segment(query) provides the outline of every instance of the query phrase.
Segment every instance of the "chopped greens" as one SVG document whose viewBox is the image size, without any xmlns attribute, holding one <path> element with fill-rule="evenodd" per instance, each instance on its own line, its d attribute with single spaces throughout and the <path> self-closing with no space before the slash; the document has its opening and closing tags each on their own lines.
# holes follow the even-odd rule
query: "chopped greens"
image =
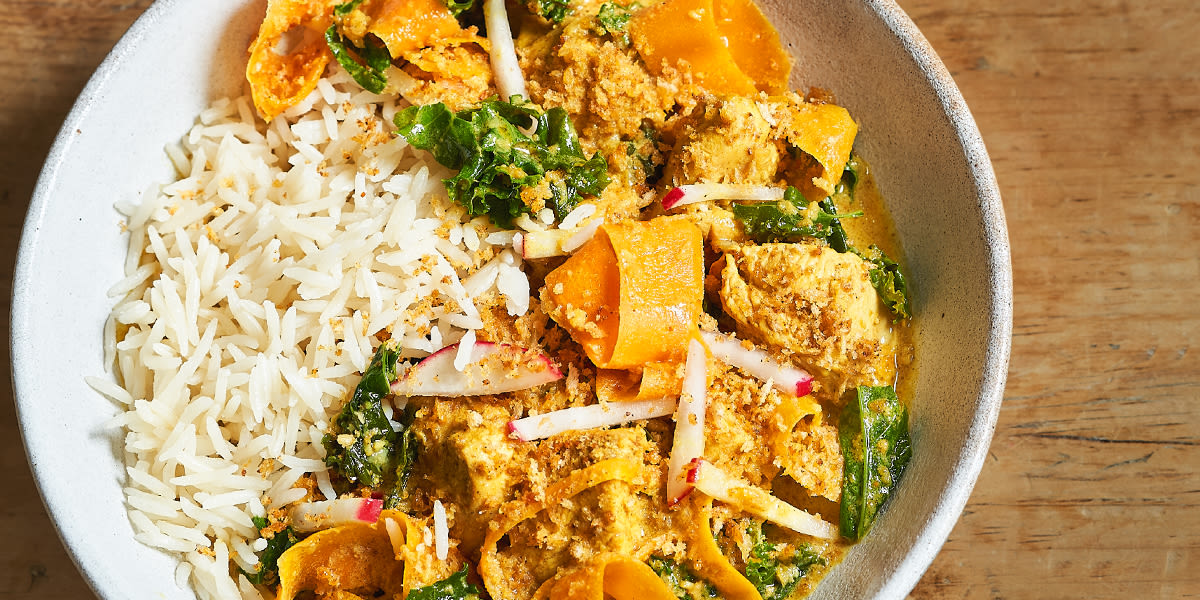
<svg viewBox="0 0 1200 600">
<path fill-rule="evenodd" d="M 452 113 L 443 103 L 408 107 L 396 115 L 395 123 L 402 135 L 416 148 L 431 151 L 439 163 L 459 172 L 444 182 L 451 199 L 461 204 L 474 216 L 486 214 L 500 227 L 511 228 L 512 221 L 521 214 L 533 212 L 539 201 L 549 205 L 561 221 L 585 195 L 598 195 L 608 184 L 607 163 L 601 155 L 586 156 L 565 110 L 555 107 L 543 112 L 533 104 L 515 95 L 508 102 L 494 98 L 486 100 L 477 108 Z"/>
<path fill-rule="evenodd" d="M 385 72 L 391 64 L 391 57 L 387 48 L 370 40 L 364 40 L 365 46 L 359 47 L 354 45 L 337 31 L 337 24 L 329 26 L 325 33 L 325 40 L 338 63 L 346 70 L 359 85 L 370 92 L 378 94 L 383 92 L 387 84 Z M 339 8 L 354 4 L 352 2 L 337 6 Z"/>
<path fill-rule="evenodd" d="M 835 187 L 835 193 L 844 194 L 853 202 L 855 195 L 855 190 L 861 174 L 866 168 L 866 164 L 859 160 L 857 154 L 851 153 L 849 158 L 843 171 L 842 178 Z"/>
<path fill-rule="evenodd" d="M 348 15 L 365 0 L 350 0 L 350 1 L 340 4 L 334 6 L 333 13 L 334 17 L 344 17 Z"/>
<path fill-rule="evenodd" d="M 424 587 L 412 590 L 407 596 L 407 600 L 480 600 L 480 590 L 474 585 L 467 582 L 468 566 L 464 563 L 460 570 L 447 578 Z"/>
<path fill-rule="evenodd" d="M 872 244 L 867 251 L 853 250 L 869 264 L 869 278 L 873 286 L 877 291 L 881 299 L 896 316 L 902 319 L 907 319 L 911 317 L 911 312 L 905 279 L 897 263 L 891 259 L 880 249 Z"/>
<path fill-rule="evenodd" d="M 476 3 L 475 0 L 444 0 L 445 4 L 453 16 L 457 17 L 473 9 Z"/>
<path fill-rule="evenodd" d="M 335 419 L 333 426 L 322 440 L 326 451 L 325 463 L 348 481 L 376 489 L 390 485 L 384 507 L 393 508 L 405 497 L 405 489 L 415 454 L 415 444 L 410 430 L 411 416 L 407 416 L 402 431 L 396 432 L 383 411 L 381 400 L 390 393 L 390 385 L 397 377 L 396 369 L 398 352 L 393 344 L 385 343 L 380 346 L 350 399 Z"/>
<path fill-rule="evenodd" d="M 615 40 L 625 45 L 630 44 L 630 38 L 626 28 L 632 16 L 632 11 L 639 7 L 636 2 L 627 6 L 623 6 L 614 2 L 606 2 L 601 5 L 597 14 L 597 20 L 603 31 L 609 35 Z"/>
<path fill-rule="evenodd" d="M 570 11 L 569 0 L 535 0 L 535 4 L 537 14 L 556 24 L 560 24 Z"/>
<path fill-rule="evenodd" d="M 908 429 L 908 414 L 891 387 L 859 386 L 855 400 L 848 403 L 843 410 L 839 424 L 839 438 L 844 460 L 840 524 L 841 535 L 851 540 L 861 539 L 871 527 L 881 507 L 893 492 L 911 456 L 912 449 Z"/>
<path fill-rule="evenodd" d="M 251 583 L 261 585 L 275 585 L 278 581 L 278 561 L 281 555 L 289 548 L 298 542 L 298 538 L 294 531 L 291 527 L 286 527 L 279 531 L 272 533 L 263 533 L 270 526 L 269 519 L 262 517 L 252 517 L 253 522 L 259 533 L 267 542 L 267 546 L 259 555 L 258 569 L 254 572 L 241 571 Z"/>
<path fill-rule="evenodd" d="M 706 600 L 720 597 L 719 592 L 709 582 L 699 579 L 689 568 L 678 562 L 658 556 L 652 556 L 647 562 L 651 568 L 667 585 L 679 600 Z"/>
<path fill-rule="evenodd" d="M 746 564 L 746 577 L 757 589 L 764 600 L 783 600 L 789 597 L 813 566 L 826 564 L 823 557 L 806 545 L 802 545 L 789 555 L 763 536 L 761 523 L 751 520 L 746 530 L 754 544 Z"/>
<path fill-rule="evenodd" d="M 734 204 L 732 210 L 736 218 L 741 221 L 748 235 L 759 243 L 774 242 L 794 242 L 804 238 L 815 238 L 828 240 L 832 237 L 844 243 L 845 233 L 838 219 L 862 216 L 862 212 L 845 213 L 839 214 L 828 200 L 815 204 L 809 202 L 796 188 L 789 186 L 784 194 L 784 199 L 776 203 L 756 203 Z"/>
</svg>

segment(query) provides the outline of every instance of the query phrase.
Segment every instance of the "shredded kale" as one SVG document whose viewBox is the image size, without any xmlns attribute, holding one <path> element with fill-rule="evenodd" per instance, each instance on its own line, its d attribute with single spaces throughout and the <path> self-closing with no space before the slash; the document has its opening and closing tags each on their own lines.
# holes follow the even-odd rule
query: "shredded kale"
<svg viewBox="0 0 1200 600">
<path fill-rule="evenodd" d="M 842 495 L 840 515 L 840 530 L 842 535 L 851 540 L 859 540 L 869 530 L 882 506 L 894 491 L 912 452 L 908 428 L 908 414 L 891 387 L 883 386 L 877 387 L 859 386 L 855 400 L 847 404 L 842 413 L 839 424 L 839 438 L 844 460 Z"/>
<path fill-rule="evenodd" d="M 869 279 L 884 303 L 896 316 L 902 319 L 907 319 L 911 317 L 911 312 L 905 279 L 897 263 L 891 259 L 880 249 L 872 244 L 866 252 L 852 249 L 869 264 Z"/>
<path fill-rule="evenodd" d="M 267 518 L 259 517 L 252 517 L 252 520 L 260 535 L 267 540 L 267 546 L 259 555 L 259 563 L 256 572 L 248 572 L 239 568 L 251 583 L 262 585 L 275 585 L 278 581 L 278 561 L 281 555 L 289 548 L 298 542 L 298 538 L 294 530 L 290 526 L 269 536 L 262 533 L 270 524 Z"/>
<path fill-rule="evenodd" d="M 828 240 L 832 246 L 836 243 L 844 244 L 846 237 L 839 219 L 862 216 L 862 211 L 839 214 L 828 199 L 814 206 L 794 187 L 789 186 L 785 191 L 784 199 L 776 203 L 756 203 L 734 204 L 732 210 L 736 218 L 741 221 L 748 235 L 758 243 L 775 242 L 795 242 L 805 238 L 814 238 Z"/>
<path fill-rule="evenodd" d="M 630 44 L 630 38 L 626 28 L 632 16 L 632 11 L 640 7 L 636 2 L 624 7 L 614 2 L 606 2 L 601 5 L 597 14 L 597 21 L 605 33 L 625 45 Z"/>
<path fill-rule="evenodd" d="M 652 556 L 647 562 L 652 569 L 667 585 L 679 600 L 706 600 L 720 597 L 719 592 L 709 582 L 701 580 L 690 569 L 678 562 L 658 556 Z"/>
<path fill-rule="evenodd" d="M 476 586 L 467 582 L 468 567 L 465 563 L 460 570 L 447 578 L 424 587 L 412 590 L 407 597 L 407 600 L 479 600 L 481 592 Z"/>
<path fill-rule="evenodd" d="M 447 7 L 456 18 L 474 8 L 476 3 L 475 0 L 444 0 Z"/>
<path fill-rule="evenodd" d="M 377 351 L 350 399 L 343 407 L 330 430 L 322 439 L 326 452 L 325 463 L 345 479 L 375 489 L 389 487 L 385 507 L 392 508 L 405 497 L 407 482 L 415 456 L 415 446 L 410 429 L 411 415 L 406 415 L 403 430 L 396 432 L 384 413 L 381 400 L 390 393 L 390 385 L 397 377 L 396 369 L 398 353 L 393 343 L 384 343 Z"/>
<path fill-rule="evenodd" d="M 364 89 L 377 94 L 383 92 L 387 84 L 385 72 L 391 63 L 391 57 L 386 47 L 371 40 L 364 40 L 365 46 L 361 47 L 354 45 L 337 31 L 337 25 L 333 24 L 325 31 L 325 39 L 336 60 L 352 77 Z M 338 6 L 339 8 L 356 3 L 352 2 Z"/>
<path fill-rule="evenodd" d="M 762 532 L 761 522 L 750 521 L 746 529 L 754 544 L 746 565 L 746 577 L 757 589 L 764 600 L 783 600 L 789 597 L 813 566 L 826 564 L 823 557 L 806 545 L 802 545 L 789 555 L 767 540 Z"/>
<path fill-rule="evenodd" d="M 845 194 L 853 203 L 855 195 L 855 190 L 860 179 L 860 172 L 864 169 L 865 165 L 860 161 L 857 155 L 852 152 L 843 171 L 842 177 L 835 189 L 835 193 L 840 194 Z"/>
<path fill-rule="evenodd" d="M 539 15 L 556 24 L 560 24 L 570 11 L 569 0 L 536 0 L 536 10 Z"/>
<path fill-rule="evenodd" d="M 350 1 L 340 4 L 334 6 L 333 13 L 335 17 L 344 17 L 348 15 L 365 0 L 350 0 Z"/>
<path fill-rule="evenodd" d="M 459 172 L 444 182 L 451 199 L 461 204 L 474 216 L 486 214 L 501 228 L 511 228 L 513 219 L 532 210 L 522 198 L 522 190 L 545 185 L 549 195 L 547 202 L 561 221 L 587 195 L 597 195 L 608 185 L 607 163 L 601 155 L 586 156 L 565 110 L 554 107 L 544 112 L 517 95 L 507 102 L 493 98 L 486 100 L 477 108 L 452 113 L 443 103 L 409 107 L 397 114 L 394 120 L 399 132 L 416 148 L 431 151 L 438 163 Z"/>
</svg>

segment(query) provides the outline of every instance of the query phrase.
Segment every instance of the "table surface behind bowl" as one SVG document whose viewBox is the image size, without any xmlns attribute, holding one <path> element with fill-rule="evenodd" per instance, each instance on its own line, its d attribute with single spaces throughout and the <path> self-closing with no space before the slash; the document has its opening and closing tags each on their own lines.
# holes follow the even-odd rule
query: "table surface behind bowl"
<svg viewBox="0 0 1200 600">
<path fill-rule="evenodd" d="M 1125 0 L 902 0 L 903 5 L 945 61 L 972 109 L 990 151 L 1004 197 L 1012 243 L 1015 287 L 1015 328 L 1009 383 L 991 452 L 967 509 L 942 551 L 911 595 L 915 598 L 1200 598 L 1200 348 L 1191 348 L 1200 333 L 1200 31 L 1200 6 L 1192 0 L 1129 2 Z M 0 7 L 7 42 L 0 46 L 0 236 L 1 298 L 8 302 L 18 237 L 38 171 L 60 124 L 90 74 L 130 23 L 148 6 L 149 0 L 5 0 Z M 0 511 L 0 598 L 74 599 L 91 594 L 55 534 L 37 494 L 20 441 L 10 388 L 0 406 Z M 8 344 L 0 345 L 0 368 L 9 369 Z"/>
</svg>

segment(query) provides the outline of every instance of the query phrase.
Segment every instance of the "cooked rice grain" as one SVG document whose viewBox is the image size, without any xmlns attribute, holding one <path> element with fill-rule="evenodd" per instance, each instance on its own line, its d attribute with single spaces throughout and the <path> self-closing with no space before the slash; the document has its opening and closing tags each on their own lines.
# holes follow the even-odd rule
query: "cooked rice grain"
<svg viewBox="0 0 1200 600">
<path fill-rule="evenodd" d="M 342 71 L 332 73 L 307 100 L 267 125 L 255 120 L 247 98 L 217 100 L 204 111 L 186 137 L 165 149 L 181 179 L 148 191 L 140 202 L 118 201 L 131 241 L 124 277 L 109 292 L 119 300 L 106 325 L 106 350 L 120 388 L 98 377 L 87 380 L 102 395 L 130 408 L 113 422 L 124 428 L 129 516 L 140 542 L 181 554 L 175 580 L 189 581 L 200 598 L 261 597 L 237 568 L 253 568 L 260 543 L 250 517 L 304 498 L 308 491 L 295 485 L 307 474 L 314 478 L 319 496 L 332 497 L 333 489 L 323 463 L 322 433 L 355 385 L 385 330 L 401 343 L 403 357 L 419 357 L 466 337 L 469 344 L 482 323 L 475 301 L 485 296 L 500 297 L 514 315 L 529 310 L 529 284 L 511 247 L 513 233 L 495 230 L 485 219 L 469 219 L 447 200 L 440 180 L 449 175 L 391 133 L 390 119 L 401 105 L 361 91 Z"/>
</svg>

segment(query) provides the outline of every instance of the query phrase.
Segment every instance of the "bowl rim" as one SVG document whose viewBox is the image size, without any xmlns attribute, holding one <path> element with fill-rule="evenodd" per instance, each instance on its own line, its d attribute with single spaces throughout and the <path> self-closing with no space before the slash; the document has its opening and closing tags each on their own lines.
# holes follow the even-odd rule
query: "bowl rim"
<svg viewBox="0 0 1200 600">
<path fill-rule="evenodd" d="M 883 585 L 873 594 L 873 598 L 902 598 L 910 592 L 937 555 L 965 507 L 986 458 L 1001 406 L 1011 350 L 1013 290 L 1010 247 L 1005 215 L 995 175 L 979 129 L 949 71 L 912 20 L 894 0 L 859 0 L 878 18 L 903 46 L 937 97 L 945 116 L 949 117 L 968 163 L 979 206 L 988 261 L 990 316 L 985 357 L 974 416 L 961 453 L 939 495 L 931 517 L 920 529 L 913 548 L 885 577 Z M 37 339 L 30 327 L 30 315 L 38 309 L 27 298 L 29 283 L 35 276 L 31 258 L 41 237 L 39 228 L 49 207 L 62 164 L 74 145 L 74 131 L 84 123 L 93 106 L 101 99 L 108 80 L 126 64 L 129 53 L 136 51 L 149 32 L 184 0 L 156 0 L 128 28 L 86 83 L 56 136 L 35 185 L 21 233 L 14 272 L 10 310 L 10 356 L 16 412 L 26 456 L 43 503 L 59 537 L 83 578 L 98 596 L 111 597 L 110 581 L 84 562 L 78 545 L 59 517 L 72 499 L 48 496 L 53 477 L 38 467 L 27 432 L 31 411 L 23 407 L 32 401 L 23 390 L 30 388 L 28 359 L 17 340 Z"/>
</svg>

